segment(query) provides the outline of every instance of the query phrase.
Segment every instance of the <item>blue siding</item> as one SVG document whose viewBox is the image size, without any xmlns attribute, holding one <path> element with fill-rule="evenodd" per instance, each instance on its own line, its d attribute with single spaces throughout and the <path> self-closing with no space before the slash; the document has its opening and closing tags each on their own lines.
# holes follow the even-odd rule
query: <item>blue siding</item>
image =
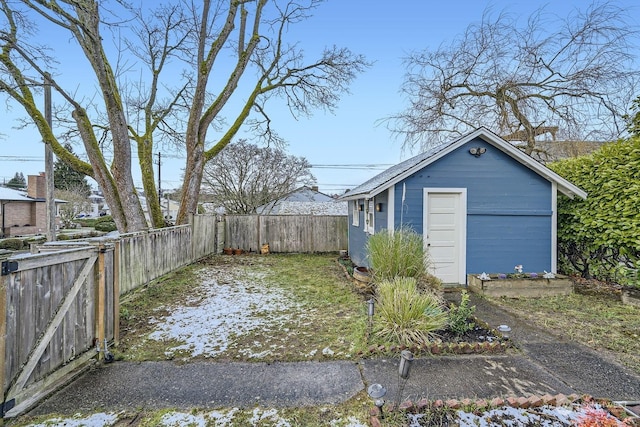
<svg viewBox="0 0 640 427">
<path fill-rule="evenodd" d="M 374 222 L 375 231 L 376 233 L 387 228 L 388 208 L 389 210 L 388 201 L 388 191 L 385 191 L 380 194 L 376 195 L 374 199 L 374 206 L 381 202 L 382 206 L 382 211 L 380 212 L 375 211 L 374 213 L 375 217 Z"/>
<path fill-rule="evenodd" d="M 526 272 L 535 272 L 550 271 L 551 227 L 551 216 L 511 216 L 467 215 L 467 273 L 507 273 L 514 272 L 514 266 L 521 264 Z"/>
<path fill-rule="evenodd" d="M 512 272 L 515 264 L 522 264 L 526 271 L 551 270 L 551 183 L 491 145 L 478 138 L 464 145 L 397 184 L 395 188 L 395 226 L 408 225 L 418 232 L 423 234 L 423 187 L 442 187 L 467 188 L 467 273 L 494 272 Z M 479 157 L 471 156 L 468 151 L 470 147 L 486 147 L 486 153 Z M 402 200 L 403 183 L 406 187 L 404 203 Z"/>
<path fill-rule="evenodd" d="M 348 219 L 349 223 L 348 231 L 349 249 L 349 256 L 353 263 L 359 266 L 366 266 L 366 248 L 367 235 L 365 232 L 365 220 L 364 211 L 353 211 L 353 204 L 352 200 L 349 204 L 349 215 Z M 353 226 L 353 220 L 352 219 L 354 214 L 359 216 L 359 226 L 357 227 Z M 358 205 L 364 204 L 364 200 L 358 200 Z"/>
<path fill-rule="evenodd" d="M 365 210 L 361 211 L 354 212 L 359 215 L 359 227 L 353 226 L 353 200 L 349 204 L 349 215 L 348 219 L 349 223 L 349 255 L 352 262 L 359 266 L 370 266 L 367 257 L 366 248 L 366 244 L 369 234 L 365 232 L 366 223 Z M 387 229 L 388 205 L 388 192 L 386 191 L 374 197 L 374 231 L 377 232 Z M 379 212 L 375 211 L 375 204 L 382 203 L 382 211 Z M 364 205 L 366 210 L 366 203 L 363 199 L 359 199 L 357 205 Z"/>
</svg>

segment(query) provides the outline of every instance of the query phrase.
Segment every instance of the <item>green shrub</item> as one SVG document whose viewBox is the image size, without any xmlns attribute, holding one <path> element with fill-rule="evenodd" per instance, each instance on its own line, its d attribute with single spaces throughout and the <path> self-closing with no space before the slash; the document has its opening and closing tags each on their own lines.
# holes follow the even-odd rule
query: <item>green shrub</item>
<svg viewBox="0 0 640 427">
<path fill-rule="evenodd" d="M 94 219 L 94 225 L 97 224 L 108 222 L 114 222 L 114 221 L 111 215 L 106 215 Z"/>
<path fill-rule="evenodd" d="M 348 274 L 352 276 L 353 274 L 354 267 L 355 267 L 351 259 L 347 258 L 339 258 L 338 261 L 340 264 L 344 266 Z"/>
<path fill-rule="evenodd" d="M 11 239 L 7 239 L 0 241 L 0 249 L 15 250 L 19 250 L 24 249 L 25 245 L 21 239 L 9 238 Z"/>
<path fill-rule="evenodd" d="M 97 231 L 108 232 L 114 231 L 118 229 L 117 228 L 114 221 L 102 221 L 100 222 L 96 222 L 95 226 L 94 227 Z"/>
<path fill-rule="evenodd" d="M 585 277 L 596 277 L 603 280 L 613 280 L 623 284 L 637 284 L 637 271 L 640 267 L 640 183 L 640 137 L 636 137 L 608 144 L 590 155 L 551 163 L 550 168 L 588 193 L 587 200 L 572 199 L 562 196 L 558 198 L 558 250 L 560 270 L 566 273 L 576 272 Z"/>
<path fill-rule="evenodd" d="M 420 293 L 417 288 L 415 278 L 397 277 L 391 280 L 384 280 L 378 283 L 375 323 L 377 336 L 385 340 L 408 346 L 424 344 L 430 340 L 435 332 L 444 328 L 447 323 L 447 315 L 442 309 L 437 298 L 433 295 Z"/>
<path fill-rule="evenodd" d="M 448 326 L 451 331 L 457 335 L 463 335 L 475 327 L 474 323 L 470 321 L 475 313 L 475 306 L 470 306 L 469 301 L 469 294 L 465 291 L 461 291 L 461 300 L 459 305 L 451 304 L 448 315 Z"/>
<path fill-rule="evenodd" d="M 95 218 L 75 218 L 72 222 L 78 223 L 83 227 L 94 227 L 96 223 L 97 219 Z"/>
<path fill-rule="evenodd" d="M 369 237 L 366 248 L 375 281 L 391 280 L 397 277 L 413 277 L 417 279 L 423 278 L 426 274 L 428 262 L 424 249 L 422 236 L 409 228 L 403 227 L 393 231 L 385 230 L 377 233 Z"/>
</svg>

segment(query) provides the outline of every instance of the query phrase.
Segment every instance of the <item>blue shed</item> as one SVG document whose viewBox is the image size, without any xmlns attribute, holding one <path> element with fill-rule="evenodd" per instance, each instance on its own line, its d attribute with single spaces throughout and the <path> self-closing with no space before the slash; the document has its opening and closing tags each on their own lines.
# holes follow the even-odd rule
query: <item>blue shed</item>
<svg viewBox="0 0 640 427">
<path fill-rule="evenodd" d="M 397 229 L 402 226 L 408 226 L 423 236 L 430 258 L 434 274 L 448 284 L 466 284 L 466 274 L 513 272 L 516 265 L 522 265 L 526 272 L 557 271 L 557 191 L 569 197 L 586 198 L 586 193 L 486 128 L 480 128 L 451 142 L 442 144 L 394 166 L 381 173 L 342 196 L 349 204 L 349 255 L 356 265 L 369 266 L 366 254 L 366 244 L 368 236 L 385 229 Z"/>
</svg>

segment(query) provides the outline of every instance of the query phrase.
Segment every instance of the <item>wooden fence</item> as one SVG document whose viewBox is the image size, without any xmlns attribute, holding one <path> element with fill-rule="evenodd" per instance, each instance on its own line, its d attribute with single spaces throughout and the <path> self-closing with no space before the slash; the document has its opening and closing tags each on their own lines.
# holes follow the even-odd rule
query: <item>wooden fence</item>
<svg viewBox="0 0 640 427">
<path fill-rule="evenodd" d="M 117 329 L 116 302 L 118 291 L 113 271 L 114 245 L 108 244 L 88 245 L 52 252 L 13 257 L 3 263 L 0 291 L 0 354 L 0 383 L 3 387 L 2 416 L 13 409 L 17 414 L 34 404 L 51 390 L 66 381 L 96 355 L 95 344 L 112 341 Z"/>
<path fill-rule="evenodd" d="M 257 252 L 263 243 L 269 243 L 272 252 L 329 252 L 347 248 L 347 219 L 343 216 L 227 216 L 224 228 L 216 215 L 197 215 L 186 225 L 123 235 L 118 237 L 53 242 L 32 248 L 32 254 L 13 256 L 2 262 L 2 274 L 0 278 L 0 382 L 3 394 L 0 410 L 1 417 L 17 415 L 27 410 L 53 390 L 61 386 L 96 360 L 109 355 L 104 346 L 117 343 L 119 336 L 119 304 L 121 295 L 212 253 L 221 251 L 223 245 Z"/>
<path fill-rule="evenodd" d="M 348 243 L 348 224 L 346 216 L 317 216 L 307 215 L 303 216 L 287 215 L 226 215 L 225 220 L 225 247 L 238 248 L 247 251 L 259 251 L 263 244 L 268 243 L 270 252 L 295 253 L 336 252 L 342 249 L 347 249 Z"/>
<path fill-rule="evenodd" d="M 119 271 L 120 293 L 124 294 L 143 284 L 148 283 L 168 273 L 188 264 L 194 260 L 191 248 L 191 238 L 193 234 L 190 224 L 169 228 L 122 235 L 117 244 L 117 251 L 119 258 Z"/>
<path fill-rule="evenodd" d="M 53 390 L 67 382 L 98 358 L 110 355 L 104 347 L 118 341 L 119 335 L 119 299 L 121 295 L 215 251 L 217 242 L 218 218 L 211 215 L 199 215 L 188 225 L 123 235 L 115 239 L 105 238 L 53 242 L 31 249 L 35 253 L 11 257 L 2 262 L 0 281 L 0 381 L 3 393 L 0 409 L 1 417 L 14 416 L 26 411 Z"/>
</svg>

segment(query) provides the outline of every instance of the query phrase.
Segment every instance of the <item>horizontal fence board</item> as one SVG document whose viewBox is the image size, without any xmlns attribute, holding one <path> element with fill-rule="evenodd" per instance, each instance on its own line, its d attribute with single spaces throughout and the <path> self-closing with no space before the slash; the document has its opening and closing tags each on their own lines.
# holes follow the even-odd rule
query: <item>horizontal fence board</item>
<svg viewBox="0 0 640 427">
<path fill-rule="evenodd" d="M 84 244 L 79 247 L 76 245 L 71 249 L 67 249 L 63 246 L 58 246 L 62 249 L 60 251 L 21 255 L 11 258 L 11 261 L 17 262 L 19 268 L 15 271 L 21 271 L 44 267 L 50 265 L 54 265 L 86 258 L 87 250 L 91 249 L 90 245 Z"/>
</svg>

